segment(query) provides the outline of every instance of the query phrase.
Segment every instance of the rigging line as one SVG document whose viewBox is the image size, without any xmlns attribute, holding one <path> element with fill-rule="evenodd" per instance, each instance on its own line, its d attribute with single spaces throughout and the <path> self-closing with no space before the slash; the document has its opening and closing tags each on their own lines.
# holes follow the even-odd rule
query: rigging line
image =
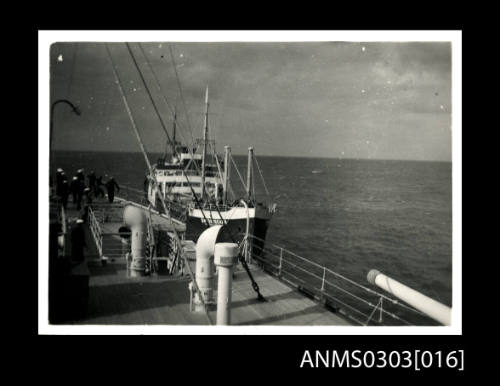
<svg viewBox="0 0 500 386">
<path fill-rule="evenodd" d="M 155 183 L 157 183 L 156 177 L 151 173 L 152 171 L 151 165 L 148 158 L 141 138 L 136 125 L 135 119 L 134 119 L 124 92 L 121 85 L 119 76 L 115 68 L 113 60 L 107 43 L 105 43 L 105 47 L 110 60 L 113 73 L 121 95 L 135 135 L 138 141 L 147 166 Z M 188 273 L 193 283 L 195 290 L 199 292 L 200 299 L 204 307 L 205 314 L 211 326 L 213 323 L 210 317 L 203 295 L 200 291 L 186 257 L 182 252 L 182 245 L 178 234 L 172 219 L 169 215 L 170 224 L 174 232 L 175 239 L 181 251 L 181 254 L 186 264 Z M 166 207 L 163 197 L 157 192 L 157 194 L 161 201 L 163 206 Z"/>
<path fill-rule="evenodd" d="M 190 188 L 191 192 L 196 204 L 199 208 L 206 223 L 206 224 L 210 224 L 209 223 L 206 217 L 201 204 L 198 199 L 193 187 L 192 186 L 189 182 L 187 175 L 186 176 L 184 170 L 183 173 L 184 174 Z"/>
<path fill-rule="evenodd" d="M 162 96 L 164 101 L 171 113 L 171 114 L 175 115 L 163 92 L 161 85 L 157 76 L 140 42 L 138 44 L 141 50 L 151 72 L 155 80 L 158 90 Z M 188 151 L 194 161 L 194 154 L 191 148 L 195 146 L 193 141 L 188 147 Z M 200 172 L 200 169 L 195 161 L 193 164 L 197 172 Z M 186 143 L 188 143 L 181 131 L 179 133 Z M 179 155 L 174 147 L 174 154 Z M 177 125 L 181 128 L 181 126 L 177 121 Z M 187 165 L 185 169 L 186 171 L 188 166 Z M 191 136 L 193 139 L 192 131 Z"/>
<path fill-rule="evenodd" d="M 227 188 L 231 195 L 232 200 L 230 201 L 234 201 L 236 196 L 232 188 L 230 181 L 228 181 Z M 230 168 L 230 162 L 228 162 L 228 165 L 225 165 L 225 169 L 227 167 L 229 170 Z"/>
<path fill-rule="evenodd" d="M 238 169 L 233 157 L 232 156 L 231 154 L 230 156 L 231 160 L 236 170 L 242 184 L 245 191 L 246 191 L 246 186 L 242 177 Z"/>
<path fill-rule="evenodd" d="M 252 166 L 251 171 L 251 179 L 252 193 L 254 202 L 256 202 L 255 185 L 254 173 L 254 169 Z M 253 162 L 253 158 L 255 157 L 252 157 L 252 164 Z M 253 167 L 253 164 L 252 165 Z"/>
<path fill-rule="evenodd" d="M 257 297 L 259 301 L 265 301 L 265 299 L 260 292 L 260 289 L 252 274 L 251 273 L 247 263 L 240 251 L 239 256 L 239 260 L 248 275 L 252 285 L 253 290 L 257 293 Z M 215 207 L 220 218 L 223 224 L 229 232 L 230 237 L 235 244 L 236 240 L 231 229 L 227 224 L 227 222 L 222 216 L 219 207 L 216 201 Z M 245 246 L 248 241 L 247 238 L 248 234 L 245 237 Z M 218 166 L 217 154 L 215 157 Z M 210 214 L 212 218 L 212 210 L 210 210 Z M 252 172 L 253 174 L 253 167 Z M 254 195 L 255 198 L 255 192 Z M 219 171 L 220 173 L 220 168 Z M 212 220 L 213 222 L 213 217 Z"/>
<path fill-rule="evenodd" d="M 180 81 L 178 74 L 175 60 L 171 46 L 171 44 L 168 45 L 168 46 L 173 65 L 174 70 L 176 78 L 180 93 L 181 98 L 185 112 L 189 130 L 192 138 L 192 142 L 194 143 L 194 138 L 191 125 L 190 123 L 188 111 L 187 110 L 185 101 Z"/>
<path fill-rule="evenodd" d="M 129 52 L 133 59 L 135 65 L 140 75 L 146 89 L 155 109 L 155 111 L 158 115 L 166 133 L 168 138 L 170 139 L 164 125 L 161 117 L 147 85 L 133 54 L 129 44 L 127 42 L 126 45 Z M 190 187 L 196 202 L 198 205 L 207 224 L 208 222 L 205 215 L 203 210 L 189 181 L 186 174 L 183 172 L 188 183 Z M 252 280 L 252 284 L 255 290 L 258 294 L 260 299 L 262 297 L 259 291 L 258 286 L 253 279 L 249 272 L 248 267 L 244 264 L 246 270 Z M 166 210 L 166 206 L 165 204 L 162 195 L 158 194 L 162 201 L 163 206 Z M 215 205 L 220 216 L 223 222 L 224 222 L 221 215 L 217 205 Z M 148 159 L 148 164 L 151 175 L 152 170 Z M 209 212 L 210 216 L 213 222 L 212 212 L 210 209 Z M 232 239 L 235 240 L 230 230 L 229 231 Z M 153 177 L 156 183 L 157 183 L 156 179 L 157 178 Z M 147 156 L 145 152 L 145 156 L 147 160 Z"/>
<path fill-rule="evenodd" d="M 223 179 L 223 176 L 219 160 L 216 152 L 214 150 L 214 154 L 216 163 L 218 170 L 220 180 L 221 179 Z M 230 185 L 231 184 L 227 185 L 228 190 L 231 191 L 232 197 L 233 195 L 233 201 L 235 196 Z M 229 167 L 229 165 L 225 165 L 225 167 Z"/>
<path fill-rule="evenodd" d="M 251 282 L 253 290 L 257 293 L 257 299 L 260 301 L 267 301 L 260 292 L 260 289 L 252 274 L 244 257 L 240 251 L 239 256 L 239 261 L 244 268 Z M 230 237 L 235 244 L 236 240 L 231 229 L 227 224 L 227 221 L 224 220 L 218 206 L 215 202 L 215 207 L 219 216 L 223 223 L 229 233 Z M 245 239 L 245 243 L 247 242 Z"/>
<path fill-rule="evenodd" d="M 134 55 L 128 42 L 125 42 L 126 46 L 131 56 L 135 66 L 137 70 L 144 85 L 148 95 L 152 103 L 154 109 L 160 121 L 162 127 L 170 143 L 174 146 L 162 117 L 158 109 L 154 99 L 150 91 L 146 81 L 142 73 Z"/>
<path fill-rule="evenodd" d="M 262 181 L 263 183 L 264 188 L 269 199 L 270 197 L 270 195 L 265 182 L 261 169 L 258 162 L 257 157 L 254 156 L 254 157 L 256 164 L 258 170 Z"/>
<path fill-rule="evenodd" d="M 144 85 L 153 104 L 155 111 L 159 118 L 166 135 L 173 148 L 173 152 L 178 158 L 180 161 L 180 155 L 177 151 L 175 145 L 169 135 L 165 125 L 154 100 L 149 89 L 147 84 L 137 63 L 128 43 L 126 43 L 128 49 L 133 59 L 137 69 L 140 75 Z M 147 63 L 149 64 L 150 69 L 153 74 L 160 92 L 164 99 L 168 107 L 169 105 L 161 91 L 161 87 L 151 66 L 148 61 L 144 51 L 139 44 Z M 195 155 L 192 152 L 190 147 L 188 145 L 188 149 L 193 160 Z M 190 182 L 183 170 L 183 173 L 188 184 L 190 184 Z M 195 161 L 194 166 L 198 173 L 199 169 Z"/>
<path fill-rule="evenodd" d="M 214 152 L 215 156 L 216 165 L 218 170 L 219 176 L 219 177 L 222 181 L 223 178 L 223 175 L 221 169 L 218 157 L 216 153 L 217 152 Z M 226 164 L 225 167 L 227 167 Z"/>
<path fill-rule="evenodd" d="M 265 299 L 260 292 L 260 289 L 257 283 L 253 277 L 247 264 L 242 254 L 239 252 L 239 260 L 248 275 L 252 285 L 253 290 L 257 293 L 257 297 L 259 301 L 265 301 Z M 228 222 L 223 217 L 216 201 L 214 205 L 219 216 L 219 217 L 229 233 L 231 240 L 236 244 L 236 240 L 231 229 L 228 225 Z M 214 222 L 211 209 L 209 209 L 209 212 L 212 222 Z M 215 158 L 220 172 L 217 156 L 215 152 Z M 191 189 L 196 200 L 197 200 L 196 196 L 192 187 Z M 206 218 L 202 209 L 202 213 L 206 222 Z"/>
<path fill-rule="evenodd" d="M 175 114 L 172 108 L 168 102 L 164 94 L 160 83 L 155 71 L 154 70 L 141 43 L 139 41 L 138 45 L 141 50 L 143 55 L 156 83 L 157 87 L 157 88 L 163 99 L 172 116 L 176 115 Z M 190 153 L 191 157 L 193 155 L 191 149 L 194 145 L 194 141 L 188 146 Z M 180 130 L 179 134 L 182 136 L 186 143 L 189 141 L 185 140 L 184 136 Z M 176 124 L 181 130 L 182 128 L 178 121 L 177 120 Z M 195 163 L 195 167 L 198 168 L 198 167 Z"/>
</svg>

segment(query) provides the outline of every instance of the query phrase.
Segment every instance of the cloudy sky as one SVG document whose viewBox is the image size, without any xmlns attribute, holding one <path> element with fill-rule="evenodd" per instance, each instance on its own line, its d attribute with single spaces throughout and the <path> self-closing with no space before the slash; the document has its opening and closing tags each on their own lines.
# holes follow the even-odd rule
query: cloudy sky
<svg viewBox="0 0 500 386">
<path fill-rule="evenodd" d="M 186 140 L 202 136 L 205 87 L 209 87 L 210 103 L 210 136 L 216 140 L 220 151 L 227 143 L 237 155 L 245 153 L 248 146 L 253 146 L 258 155 L 384 159 L 451 160 L 451 45 L 447 43 L 382 43 L 322 42 L 315 43 L 162 43 L 131 43 L 131 47 L 164 119 L 171 128 L 172 116 L 164 100 L 172 107 L 177 106 L 181 134 Z M 69 150 L 140 151 L 112 72 L 111 62 L 103 43 L 58 43 L 51 46 L 51 99 L 68 98 L 82 109 L 82 116 L 73 115 L 66 105 L 57 105 L 54 116 L 54 148 Z M 125 44 L 112 43 L 109 48 L 148 152 L 163 152 L 166 138 Z M 175 74 L 170 48 L 173 54 L 189 116 L 188 124 Z M 143 53 L 147 56 L 162 89 L 161 95 Z"/>
</svg>

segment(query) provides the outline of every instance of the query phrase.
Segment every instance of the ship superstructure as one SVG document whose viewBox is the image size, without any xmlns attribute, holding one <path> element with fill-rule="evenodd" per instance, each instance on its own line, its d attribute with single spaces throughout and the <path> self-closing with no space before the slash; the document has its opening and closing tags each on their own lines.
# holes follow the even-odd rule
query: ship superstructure
<svg viewBox="0 0 500 386">
<path fill-rule="evenodd" d="M 209 138 L 209 129 L 208 118 L 209 110 L 208 87 L 205 94 L 205 122 L 203 130 L 203 138 L 196 140 L 192 148 L 176 141 L 176 113 L 174 119 L 172 149 L 170 158 L 165 151 L 165 157 L 159 159 L 157 163 L 152 166 L 152 172 L 147 175 L 147 194 L 148 200 L 157 211 L 164 213 L 168 212 L 174 217 L 186 223 L 186 239 L 196 241 L 203 230 L 213 225 L 226 225 L 234 240 L 240 242 L 245 234 L 254 236 L 261 240 L 265 240 L 270 221 L 277 205 L 271 203 L 267 205 L 256 200 L 254 190 L 254 180 L 253 175 L 254 155 L 253 148 L 249 147 L 247 167 L 247 179 L 245 187 L 246 192 L 245 196 L 240 198 L 230 197 L 231 151 L 230 146 L 225 146 L 223 159 L 217 155 L 214 141 Z M 162 202 L 166 203 L 167 208 L 163 208 Z"/>
</svg>

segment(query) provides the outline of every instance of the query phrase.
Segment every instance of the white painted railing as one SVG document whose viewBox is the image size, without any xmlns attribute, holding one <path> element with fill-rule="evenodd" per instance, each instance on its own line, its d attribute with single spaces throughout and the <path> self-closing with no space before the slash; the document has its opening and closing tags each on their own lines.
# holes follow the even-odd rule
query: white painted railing
<svg viewBox="0 0 500 386">
<path fill-rule="evenodd" d="M 99 257 L 102 257 L 103 253 L 102 247 L 103 245 L 103 237 L 101 228 L 92 208 L 89 205 L 88 210 L 88 219 L 89 227 L 98 251 Z"/>
<path fill-rule="evenodd" d="M 347 316 L 355 322 L 361 325 L 375 324 L 380 325 L 435 325 L 435 321 L 413 307 L 350 279 L 343 275 L 279 246 L 267 243 L 262 247 L 264 241 L 250 234 L 248 243 L 241 243 L 241 247 L 263 270 L 287 283 L 306 295 L 318 301 L 328 307 Z"/>
</svg>

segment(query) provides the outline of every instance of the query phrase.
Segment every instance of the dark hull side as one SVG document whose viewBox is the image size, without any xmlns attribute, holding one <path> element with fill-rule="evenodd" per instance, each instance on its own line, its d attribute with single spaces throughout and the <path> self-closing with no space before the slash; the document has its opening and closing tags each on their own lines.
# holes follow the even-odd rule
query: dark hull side
<svg viewBox="0 0 500 386">
<path fill-rule="evenodd" d="M 255 218 L 251 218 L 249 222 L 249 233 L 257 238 L 253 240 L 252 249 L 252 254 L 255 256 L 261 256 L 264 247 L 264 243 L 269 225 L 269 219 Z M 227 229 L 221 233 L 216 242 L 235 242 L 240 243 L 244 237 L 247 219 L 231 219 L 226 222 Z M 192 240 L 196 243 L 201 233 L 212 225 L 206 225 L 203 220 L 197 217 L 187 216 L 186 227 L 185 240 Z"/>
</svg>

